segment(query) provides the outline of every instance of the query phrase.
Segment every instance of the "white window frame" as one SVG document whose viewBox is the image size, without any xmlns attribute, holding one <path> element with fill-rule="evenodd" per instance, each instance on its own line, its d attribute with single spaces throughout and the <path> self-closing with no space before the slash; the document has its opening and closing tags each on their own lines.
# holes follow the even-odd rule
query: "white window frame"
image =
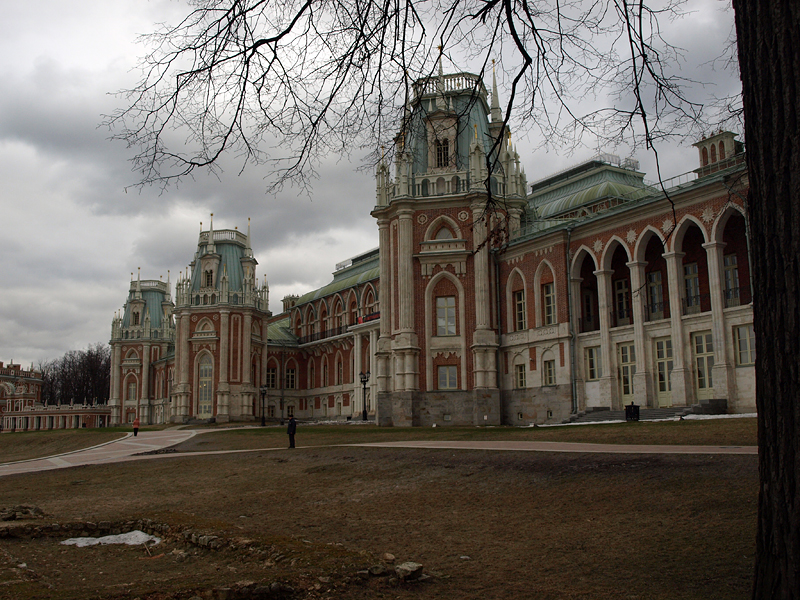
<svg viewBox="0 0 800 600">
<path fill-rule="evenodd" d="M 522 389 L 526 388 L 527 384 L 526 377 L 526 364 L 514 364 L 514 383 L 515 389 Z"/>
<path fill-rule="evenodd" d="M 594 381 L 599 380 L 602 376 L 602 357 L 601 348 L 597 346 L 585 348 L 586 368 L 586 381 Z"/>
<path fill-rule="evenodd" d="M 550 359 L 548 360 L 544 360 L 542 364 L 543 386 L 556 386 L 556 378 L 555 359 Z"/>
<path fill-rule="evenodd" d="M 455 296 L 438 296 L 436 299 L 436 334 L 438 337 L 449 336 L 453 336 L 457 335 L 456 320 L 456 301 Z"/>
<path fill-rule="evenodd" d="M 751 366 L 755 365 L 756 355 L 754 328 L 753 323 L 734 327 L 736 362 L 737 366 Z"/>
<path fill-rule="evenodd" d="M 526 316 L 525 295 L 524 290 L 520 290 L 513 293 L 514 304 L 514 315 L 515 331 L 522 331 L 527 329 Z"/>
<path fill-rule="evenodd" d="M 458 370 L 456 365 L 442 365 L 437 367 L 438 389 L 441 390 L 453 390 L 458 389 Z"/>
<path fill-rule="evenodd" d="M 542 298 L 544 310 L 543 319 L 543 325 L 552 325 L 556 324 L 555 287 L 553 282 L 542 284 Z"/>
</svg>

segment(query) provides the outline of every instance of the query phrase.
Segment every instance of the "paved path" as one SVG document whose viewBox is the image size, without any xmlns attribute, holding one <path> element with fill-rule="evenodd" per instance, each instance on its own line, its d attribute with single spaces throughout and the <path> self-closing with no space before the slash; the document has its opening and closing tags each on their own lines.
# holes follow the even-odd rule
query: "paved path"
<svg viewBox="0 0 800 600">
<path fill-rule="evenodd" d="M 493 441 L 489 442 L 475 441 L 466 442 L 452 441 L 406 441 L 402 442 L 388 442 L 357 444 L 352 444 L 347 446 L 395 448 L 456 449 L 468 449 L 545 452 L 651 454 L 735 454 L 758 455 L 758 446 L 698 446 L 676 445 L 639 445 L 545 442 L 519 441 Z"/>
<path fill-rule="evenodd" d="M 182 442 L 196 435 L 197 431 L 169 429 L 170 430 L 140 432 L 136 438 L 130 433 L 123 438 L 85 449 L 50 457 L 0 464 L 0 477 L 19 473 L 36 472 L 83 465 L 111 463 L 134 459 L 136 454 L 166 448 Z"/>
<path fill-rule="evenodd" d="M 142 432 L 135 438 L 130 434 L 121 439 L 93 447 L 64 454 L 45 458 L 0 464 L 0 477 L 13 474 L 44 471 L 82 465 L 103 464 L 136 460 L 225 454 L 284 450 L 279 448 L 215 451 L 136 456 L 140 453 L 163 449 L 180 443 L 200 433 L 213 433 L 213 430 L 171 430 Z M 676 454 L 757 455 L 759 449 L 755 446 L 690 446 L 668 445 L 637 445 L 512 441 L 398 441 L 360 444 L 344 444 L 340 447 L 401 448 L 513 451 L 592 453 L 663 454 Z"/>
</svg>

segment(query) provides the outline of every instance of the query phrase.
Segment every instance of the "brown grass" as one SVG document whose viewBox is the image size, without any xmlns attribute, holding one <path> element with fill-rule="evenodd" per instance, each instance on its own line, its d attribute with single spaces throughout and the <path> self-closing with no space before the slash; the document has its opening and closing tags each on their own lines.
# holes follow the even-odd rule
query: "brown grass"
<svg viewBox="0 0 800 600">
<path fill-rule="evenodd" d="M 24 561 L 32 574 L 28 581 L 0 586 L 0 598 L 111 598 L 123 593 L 132 598 L 182 598 L 241 581 L 290 581 L 297 590 L 296 598 L 367 599 L 377 598 L 504 599 L 665 600 L 746 599 L 751 585 L 758 485 L 756 456 L 653 456 L 323 447 L 210 456 L 172 455 L 131 463 L 86 467 L 4 478 L 0 487 L 0 506 L 35 502 L 51 515 L 47 520 L 150 518 L 181 528 L 189 527 L 233 539 L 249 538 L 245 550 L 199 551 L 180 563 L 168 552 L 179 543 L 169 539 L 161 549 L 165 556 L 148 560 L 142 548 L 65 548 L 50 541 L 0 542 L 0 583 L 19 576 L 10 565 Z M 423 563 L 432 580 L 416 586 L 391 587 L 385 577 L 360 583 L 354 572 L 378 561 L 383 552 Z M 362 440 L 394 439 L 369 426 L 330 428 L 300 427 L 298 439 L 301 445 L 340 439 L 345 434 Z M 214 444 L 286 442 L 282 429 L 270 429 L 196 435 L 193 442 L 220 440 Z M 682 422 L 650 434 L 650 424 L 625 424 L 627 434 L 671 439 L 694 440 L 707 422 Z M 553 435 L 560 430 L 402 430 L 404 436 L 449 434 L 445 436 Z M 733 421 L 717 421 L 716 438 L 746 440 Z M 615 425 L 599 434 L 588 433 L 596 427 L 569 428 L 613 440 Z M 269 557 L 279 550 L 287 559 L 272 565 Z"/>
<path fill-rule="evenodd" d="M 372 425 L 311 425 L 299 424 L 297 438 L 298 445 L 309 446 L 416 440 L 481 441 L 485 440 L 548 441 L 617 444 L 757 446 L 756 418 L 731 419 L 617 423 L 558 427 L 518 428 L 508 427 L 478 428 L 379 428 Z M 285 447 L 288 441 L 283 427 L 269 426 L 264 428 L 219 429 L 197 436 L 178 447 L 182 451 L 234 450 Z"/>
</svg>

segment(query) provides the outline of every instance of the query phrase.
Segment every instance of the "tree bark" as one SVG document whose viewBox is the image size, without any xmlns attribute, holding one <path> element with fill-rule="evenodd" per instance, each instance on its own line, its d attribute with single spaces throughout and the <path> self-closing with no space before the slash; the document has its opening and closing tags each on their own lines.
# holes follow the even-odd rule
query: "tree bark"
<svg viewBox="0 0 800 600">
<path fill-rule="evenodd" d="M 756 336 L 756 400 L 757 404 L 760 482 L 755 574 L 753 600 L 800 599 L 800 494 L 797 458 L 800 453 L 800 135 L 798 131 L 800 64 L 800 2 L 796 0 L 734 0 L 738 49 L 743 90 L 749 183 L 748 213 L 750 217 L 754 282 L 754 317 Z"/>
</svg>

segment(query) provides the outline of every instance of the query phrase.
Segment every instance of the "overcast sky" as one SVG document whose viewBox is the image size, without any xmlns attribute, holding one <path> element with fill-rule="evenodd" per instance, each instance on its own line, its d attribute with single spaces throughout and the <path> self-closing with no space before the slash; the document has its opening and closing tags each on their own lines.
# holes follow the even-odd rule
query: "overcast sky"
<svg viewBox="0 0 800 600">
<path fill-rule="evenodd" d="M 108 141 L 108 131 L 98 127 L 102 117 L 122 105 L 110 92 L 135 85 L 137 73 L 132 70 L 143 51 L 136 34 L 150 32 L 156 22 L 176 22 L 186 10 L 184 2 L 163 0 L 34 0 L 5 4 L 0 39 L 0 219 L 4 250 L 0 268 L 0 361 L 28 365 L 61 356 L 66 351 L 109 340 L 111 319 L 125 302 L 131 274 L 141 267 L 142 279 L 172 278 L 192 260 L 201 220 L 206 230 L 213 211 L 215 228 L 246 228 L 250 216 L 259 279 L 265 273 L 270 285 L 270 309 L 279 313 L 281 298 L 289 293 L 302 294 L 329 282 L 336 263 L 378 245 L 377 228 L 369 213 L 375 202 L 374 178 L 357 170 L 361 156 L 332 157 L 323 165 L 311 199 L 287 189 L 276 195 L 266 195 L 262 172 L 249 167 L 241 177 L 234 166 L 225 170 L 220 179 L 201 177 L 160 194 L 158 190 L 124 191 L 136 178 L 128 161 L 132 153 L 121 143 Z M 721 96 L 738 87 L 737 77 L 707 62 L 718 56 L 730 33 L 732 18 L 727 3 L 716 0 L 689 0 L 694 13 L 675 28 L 677 44 L 686 50 L 686 77 L 714 83 L 713 93 Z M 593 140 L 573 153 L 532 150 L 541 140 L 523 137 L 517 141 L 529 182 L 588 158 L 597 151 Z M 668 178 L 696 167 L 696 150 L 686 144 L 659 147 L 663 175 Z M 636 153 L 650 179 L 655 179 L 652 155 Z"/>
</svg>

